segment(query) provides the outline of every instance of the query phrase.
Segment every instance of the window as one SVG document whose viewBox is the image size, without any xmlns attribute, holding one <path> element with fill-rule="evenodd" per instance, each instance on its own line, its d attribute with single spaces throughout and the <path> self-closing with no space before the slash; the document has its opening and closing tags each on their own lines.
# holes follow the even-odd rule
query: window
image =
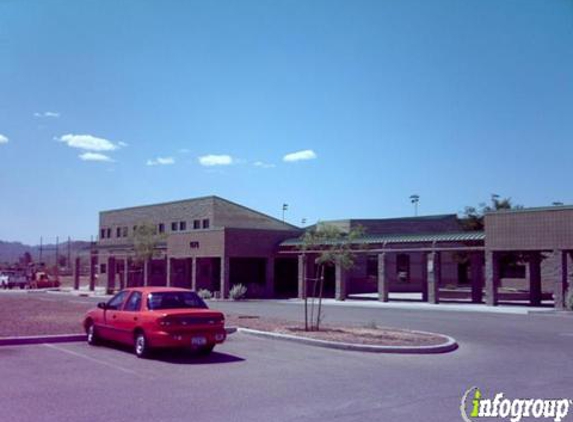
<svg viewBox="0 0 573 422">
<path fill-rule="evenodd" d="M 134 235 L 136 233 L 137 229 L 137 225 L 134 225 L 133 228 Z"/>
<path fill-rule="evenodd" d="M 122 230 L 122 235 L 123 237 L 127 237 L 128 235 L 128 227 L 123 227 Z"/>
<path fill-rule="evenodd" d="M 178 228 L 177 222 L 172 222 L 171 225 L 171 231 L 177 231 L 177 226 Z"/>
<path fill-rule="evenodd" d="M 107 305 L 107 309 L 119 310 L 129 292 L 127 291 L 122 291 L 114 296 L 113 298 L 108 301 Z"/>
<path fill-rule="evenodd" d="M 209 227 L 209 219 L 203 219 L 202 223 L 203 227 L 203 229 L 208 229 Z"/>
<path fill-rule="evenodd" d="M 398 254 L 396 260 L 396 274 L 399 281 L 408 282 L 410 279 L 410 256 L 407 254 Z"/>
<path fill-rule="evenodd" d="M 158 228 L 159 233 L 164 233 L 165 229 L 165 227 L 164 223 L 159 223 Z"/>
<path fill-rule="evenodd" d="M 101 229 L 100 232 L 100 238 L 103 239 L 105 238 L 105 231 L 106 233 L 105 229 Z"/>
<path fill-rule="evenodd" d="M 106 233 L 106 238 L 111 238 L 111 228 L 107 228 Z"/>
<path fill-rule="evenodd" d="M 118 227 L 116 229 L 116 237 L 121 237 L 121 229 L 122 228 Z"/>
<path fill-rule="evenodd" d="M 181 221 L 180 223 L 179 221 L 179 230 L 182 231 L 186 230 L 186 223 L 185 221 Z"/>
<path fill-rule="evenodd" d="M 193 229 L 195 229 L 196 230 L 201 228 L 201 221 L 199 220 L 194 220 L 193 223 Z"/>
<path fill-rule="evenodd" d="M 193 308 L 206 309 L 207 305 L 203 301 L 195 292 L 171 292 L 151 293 L 148 297 L 148 306 L 149 310 L 170 309 L 176 309 Z"/>
<path fill-rule="evenodd" d="M 101 274 L 105 274 L 106 272 L 106 264 L 101 264 L 100 267 L 100 272 Z"/>
<path fill-rule="evenodd" d="M 139 311 L 141 307 L 142 295 L 141 293 L 136 291 L 137 292 L 133 292 L 127 301 L 125 305 L 123 310 L 126 311 Z"/>
</svg>

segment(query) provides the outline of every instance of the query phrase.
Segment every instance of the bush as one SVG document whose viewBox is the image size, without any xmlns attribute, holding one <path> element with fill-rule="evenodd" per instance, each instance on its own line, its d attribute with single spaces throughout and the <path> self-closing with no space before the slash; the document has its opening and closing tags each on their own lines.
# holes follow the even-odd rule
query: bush
<svg viewBox="0 0 573 422">
<path fill-rule="evenodd" d="M 247 288 L 241 284 L 235 284 L 231 289 L 229 293 L 230 298 L 233 300 L 240 300 L 244 299 L 247 291 Z"/>
<path fill-rule="evenodd" d="M 567 291 L 565 299 L 565 306 L 567 310 L 573 311 L 573 287 L 572 287 L 567 290 Z"/>
<path fill-rule="evenodd" d="M 207 289 L 200 289 L 197 293 L 200 298 L 205 299 L 211 299 L 212 297 L 212 292 Z"/>
</svg>

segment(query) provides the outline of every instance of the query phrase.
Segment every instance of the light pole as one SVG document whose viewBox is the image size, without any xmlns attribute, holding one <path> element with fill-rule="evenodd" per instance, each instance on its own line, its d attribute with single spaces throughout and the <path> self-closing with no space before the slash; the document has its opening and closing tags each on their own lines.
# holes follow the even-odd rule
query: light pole
<svg viewBox="0 0 573 422">
<path fill-rule="evenodd" d="M 282 210 L 282 220 L 284 223 L 285 219 L 285 213 L 288 209 L 288 205 L 287 203 L 283 203 Z"/>
<path fill-rule="evenodd" d="M 418 214 L 418 205 L 420 197 L 419 195 L 415 194 L 414 194 L 410 196 L 410 200 L 413 205 L 414 203 L 414 215 L 417 216 Z"/>
</svg>

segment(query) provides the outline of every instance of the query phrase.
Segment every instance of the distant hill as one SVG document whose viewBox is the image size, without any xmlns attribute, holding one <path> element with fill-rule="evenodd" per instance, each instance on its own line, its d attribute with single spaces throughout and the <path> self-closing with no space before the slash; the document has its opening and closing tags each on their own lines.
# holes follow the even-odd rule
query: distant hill
<svg viewBox="0 0 573 422">
<path fill-rule="evenodd" d="M 27 252 L 31 253 L 32 261 L 39 262 L 40 256 L 40 245 L 27 245 L 20 242 L 8 242 L 0 240 L 0 263 L 6 263 L 10 264 L 17 263 L 22 256 Z M 56 244 L 48 244 L 42 246 L 42 261 L 49 265 L 53 265 L 55 262 Z M 85 252 L 89 250 L 90 245 L 90 241 L 70 241 L 70 251 L 72 258 L 79 252 Z M 61 256 L 67 257 L 68 251 L 68 244 L 67 241 L 58 245 L 58 254 Z"/>
</svg>

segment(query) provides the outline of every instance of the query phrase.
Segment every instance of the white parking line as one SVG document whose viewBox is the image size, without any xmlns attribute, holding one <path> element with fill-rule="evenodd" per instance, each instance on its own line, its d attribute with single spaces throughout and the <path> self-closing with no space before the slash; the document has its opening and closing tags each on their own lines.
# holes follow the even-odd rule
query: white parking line
<svg viewBox="0 0 573 422">
<path fill-rule="evenodd" d="M 108 362 L 104 361 L 76 352 L 58 346 L 53 344 L 44 344 L 43 345 L 49 348 L 57 350 L 78 357 L 97 363 L 119 370 L 123 372 L 138 376 L 144 378 L 142 375 L 137 372 L 122 367 Z"/>
</svg>

